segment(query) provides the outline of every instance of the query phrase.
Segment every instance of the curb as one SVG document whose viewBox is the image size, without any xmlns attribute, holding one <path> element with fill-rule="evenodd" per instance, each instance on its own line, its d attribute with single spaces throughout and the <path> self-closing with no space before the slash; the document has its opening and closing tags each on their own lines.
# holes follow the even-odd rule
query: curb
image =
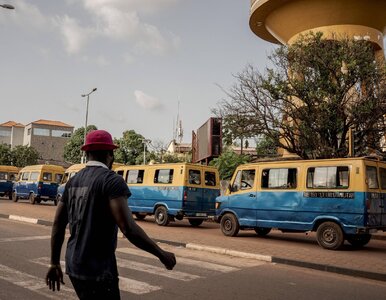
<svg viewBox="0 0 386 300">
<path fill-rule="evenodd" d="M 155 242 L 167 244 L 172 246 L 181 247 L 194 250 L 219 254 L 243 258 L 253 259 L 270 263 L 282 264 L 311 269 L 344 275 L 365 278 L 380 281 L 386 281 L 386 273 L 381 273 L 364 271 L 333 266 L 296 260 L 252 253 L 233 250 L 224 248 L 202 245 L 191 243 L 185 243 L 152 238 Z M 0 214 L 0 218 L 4 218 L 29 223 L 47 226 L 52 226 L 53 222 L 40 219 L 30 218 L 21 216 L 13 215 Z M 118 238 L 124 238 L 123 234 L 119 231 Z M 383 236 L 377 236 L 377 239 L 386 240 Z"/>
</svg>

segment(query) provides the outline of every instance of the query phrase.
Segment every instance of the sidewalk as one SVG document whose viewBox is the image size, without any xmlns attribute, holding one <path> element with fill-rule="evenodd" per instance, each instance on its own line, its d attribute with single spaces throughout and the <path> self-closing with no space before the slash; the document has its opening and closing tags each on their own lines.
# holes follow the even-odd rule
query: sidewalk
<svg viewBox="0 0 386 300">
<path fill-rule="evenodd" d="M 178 221 L 166 227 L 156 226 L 150 216 L 144 221 L 137 222 L 154 240 L 201 251 L 221 253 L 228 255 L 253 258 L 270 262 L 291 265 L 377 280 L 386 281 L 386 232 L 378 232 L 367 246 L 361 249 L 355 249 L 346 243 L 341 251 L 330 251 L 323 249 L 317 245 L 314 233 L 307 234 L 289 233 L 284 233 L 274 230 L 265 238 L 258 237 L 253 231 L 241 231 L 237 237 L 225 237 L 221 232 L 217 223 L 207 222 L 197 228 L 193 228 L 183 221 Z M 14 203 L 8 200 L 0 200 L 0 217 L 50 226 L 55 215 L 55 208 L 50 202 L 32 206 L 28 202 Z"/>
</svg>

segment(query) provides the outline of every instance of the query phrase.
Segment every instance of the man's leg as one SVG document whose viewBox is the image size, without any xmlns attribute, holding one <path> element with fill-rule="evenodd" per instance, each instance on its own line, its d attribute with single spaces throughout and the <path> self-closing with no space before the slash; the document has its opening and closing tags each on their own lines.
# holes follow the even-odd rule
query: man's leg
<svg viewBox="0 0 386 300">
<path fill-rule="evenodd" d="M 99 299 L 120 300 L 120 294 L 119 287 L 118 278 L 110 280 L 99 281 L 87 280 L 81 280 L 70 276 L 70 279 L 73 285 L 79 299 L 84 300 Z"/>
</svg>

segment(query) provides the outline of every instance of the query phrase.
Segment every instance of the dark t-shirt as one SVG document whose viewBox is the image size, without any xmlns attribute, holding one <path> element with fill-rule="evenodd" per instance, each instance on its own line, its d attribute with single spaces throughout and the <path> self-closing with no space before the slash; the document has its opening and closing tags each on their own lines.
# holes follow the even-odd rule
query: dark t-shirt
<svg viewBox="0 0 386 300">
<path fill-rule="evenodd" d="M 110 279 L 118 276 L 115 254 L 117 242 L 117 226 L 110 211 L 109 203 L 110 199 L 116 198 L 122 196 L 130 197 L 130 192 L 123 178 L 112 171 L 100 166 L 87 166 L 76 175 L 70 179 L 66 185 L 62 200 L 67 210 L 70 233 L 71 235 L 67 244 L 66 259 L 66 273 L 76 278 L 86 280 L 101 280 Z"/>
</svg>

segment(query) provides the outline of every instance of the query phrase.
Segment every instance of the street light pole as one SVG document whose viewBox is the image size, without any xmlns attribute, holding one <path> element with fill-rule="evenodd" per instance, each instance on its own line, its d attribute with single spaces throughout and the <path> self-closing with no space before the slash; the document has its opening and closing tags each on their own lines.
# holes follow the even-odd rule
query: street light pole
<svg viewBox="0 0 386 300">
<path fill-rule="evenodd" d="M 152 141 L 148 139 L 144 139 L 142 140 L 144 147 L 143 156 L 144 166 L 146 163 L 146 147 L 147 143 L 149 143 Z"/>
<path fill-rule="evenodd" d="M 87 97 L 86 104 L 86 112 L 85 121 L 84 138 L 84 145 L 86 142 L 87 129 L 88 119 L 88 114 L 89 102 L 89 98 L 90 94 L 91 94 L 97 90 L 97 88 L 94 88 L 92 91 L 87 94 L 82 94 L 81 97 Z M 82 160 L 81 158 L 81 163 L 85 163 L 86 161 L 85 151 L 84 153 L 83 151 Z"/>
</svg>

